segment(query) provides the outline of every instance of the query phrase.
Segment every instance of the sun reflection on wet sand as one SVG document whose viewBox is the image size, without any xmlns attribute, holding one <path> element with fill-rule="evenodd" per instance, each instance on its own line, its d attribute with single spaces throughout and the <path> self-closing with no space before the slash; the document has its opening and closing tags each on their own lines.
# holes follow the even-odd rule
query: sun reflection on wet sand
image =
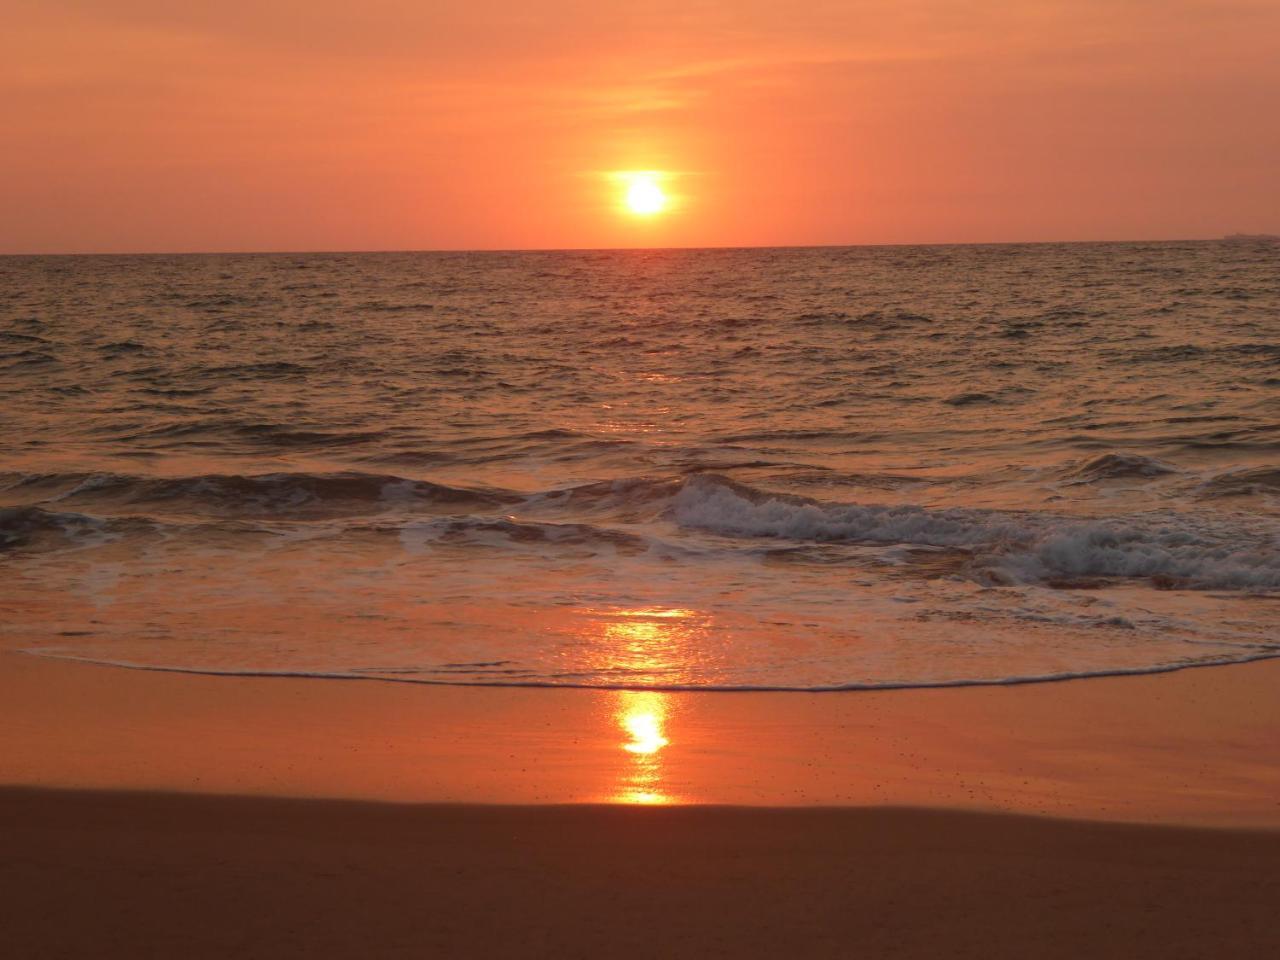
<svg viewBox="0 0 1280 960">
<path fill-rule="evenodd" d="M 670 695 L 653 691 L 618 691 L 614 720 L 629 739 L 621 743 L 622 750 L 629 754 L 628 762 L 621 774 L 616 792 L 610 799 L 617 803 L 659 805 L 676 801 L 663 790 L 663 760 L 661 753 L 671 743 L 666 735 L 666 723 L 670 709 Z"/>
<path fill-rule="evenodd" d="M 632 740 L 624 745 L 624 749 L 635 754 L 655 754 L 670 742 L 662 735 L 662 719 L 655 711 L 629 710 L 623 718 L 623 726 L 632 735 Z"/>
</svg>

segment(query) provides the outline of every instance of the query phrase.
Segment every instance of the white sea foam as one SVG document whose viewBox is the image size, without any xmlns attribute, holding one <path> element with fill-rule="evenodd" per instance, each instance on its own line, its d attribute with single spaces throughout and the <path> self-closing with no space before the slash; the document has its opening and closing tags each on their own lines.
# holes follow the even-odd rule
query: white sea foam
<svg viewBox="0 0 1280 960">
<path fill-rule="evenodd" d="M 969 509 L 932 510 L 912 505 L 896 506 L 823 503 L 796 497 L 771 495 L 716 477 L 692 478 L 673 500 L 672 513 L 679 525 L 728 536 L 964 548 L 972 553 L 974 568 L 1024 583 L 1067 577 L 1165 577 L 1196 588 L 1280 588 L 1280 535 L 1268 523 L 1255 520 L 1250 531 L 1218 522 L 1172 515 L 1098 521 L 1036 513 L 1007 513 Z"/>
</svg>

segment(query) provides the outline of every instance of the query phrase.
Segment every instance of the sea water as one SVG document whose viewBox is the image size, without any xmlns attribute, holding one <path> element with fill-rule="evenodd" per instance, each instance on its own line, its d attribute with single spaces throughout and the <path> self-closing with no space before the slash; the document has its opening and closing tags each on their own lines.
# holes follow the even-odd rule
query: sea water
<svg viewBox="0 0 1280 960">
<path fill-rule="evenodd" d="M 0 647 L 161 670 L 378 678 L 432 683 L 806 690 L 1005 682 L 1166 669 L 1280 656 L 1280 245 L 1239 242 L 789 249 L 0 258 Z"/>
</svg>

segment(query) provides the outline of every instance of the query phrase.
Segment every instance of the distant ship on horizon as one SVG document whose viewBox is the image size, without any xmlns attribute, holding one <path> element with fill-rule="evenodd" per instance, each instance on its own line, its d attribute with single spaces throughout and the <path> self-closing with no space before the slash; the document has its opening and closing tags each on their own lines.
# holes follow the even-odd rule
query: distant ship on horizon
<svg viewBox="0 0 1280 960">
<path fill-rule="evenodd" d="M 1223 239 L 1230 241 L 1267 241 L 1280 242 L 1280 234 L 1258 233 L 1234 233 L 1223 236 Z"/>
</svg>

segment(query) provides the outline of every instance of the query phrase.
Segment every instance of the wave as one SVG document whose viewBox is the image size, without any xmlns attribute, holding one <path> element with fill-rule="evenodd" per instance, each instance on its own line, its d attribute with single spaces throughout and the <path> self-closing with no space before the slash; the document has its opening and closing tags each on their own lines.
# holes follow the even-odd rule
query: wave
<svg viewBox="0 0 1280 960">
<path fill-rule="evenodd" d="M 887 435 L 882 432 L 837 432 L 815 429 L 787 429 L 785 430 L 766 430 L 718 436 L 713 438 L 713 442 L 720 444 L 740 444 L 817 441 L 838 442 L 861 442 L 884 439 Z"/>
<path fill-rule="evenodd" d="M 968 406 L 976 404 L 989 404 L 998 402 L 997 398 L 991 394 L 979 392 L 966 392 L 951 396 L 942 400 L 943 403 L 952 406 Z"/>
<path fill-rule="evenodd" d="M 1142 516 L 1120 520 L 1092 520 L 1039 513 L 1015 513 L 962 508 L 935 510 L 913 505 L 890 506 L 828 503 L 790 495 L 767 493 L 723 478 L 703 476 L 689 478 L 674 499 L 671 515 L 682 526 L 731 537 L 763 537 L 795 540 L 962 548 L 971 551 L 973 572 L 993 583 L 1032 583 L 1094 577 L 1151 578 L 1164 587 L 1243 589 L 1280 588 L 1280 531 L 1262 529 L 1256 520 L 1248 530 L 1229 526 L 1226 521 L 1209 521 L 1177 515 Z"/>
<path fill-rule="evenodd" d="M 676 552 L 676 548 L 650 537 L 586 523 L 554 523 L 516 520 L 508 517 L 446 517 L 389 524 L 370 524 L 356 529 L 374 533 L 390 533 L 396 535 L 405 549 L 414 552 L 430 545 L 491 546 L 508 549 L 532 546 L 541 549 L 547 546 L 589 548 L 593 553 L 605 548 L 626 554 L 638 554 L 656 548 L 668 554 Z"/>
<path fill-rule="evenodd" d="M 687 481 L 681 478 L 658 478 L 636 477 L 590 483 L 533 494 L 525 500 L 525 506 L 532 510 L 547 508 L 587 513 L 618 511 L 625 513 L 643 511 L 647 508 L 662 508 L 679 492 Z"/>
<path fill-rule="evenodd" d="M 223 447 L 242 451 L 268 449 L 273 451 L 338 449 L 369 446 L 394 440 L 392 434 L 385 430 L 304 429 L 290 423 L 246 422 L 230 417 L 203 416 L 203 417 L 141 423 L 108 423 L 92 428 L 92 433 L 113 443 L 133 445 L 183 447 Z"/>
<path fill-rule="evenodd" d="M 811 312 L 802 313 L 795 317 L 795 323 L 805 326 L 824 326 L 831 325 L 853 327 L 865 326 L 886 331 L 892 331 L 923 324 L 933 324 L 934 320 L 928 316 L 903 309 L 889 309 L 866 311 L 855 315 L 839 310 Z"/>
<path fill-rule="evenodd" d="M 1280 495 L 1280 467 L 1258 467 L 1225 472 L 1211 478 L 1202 485 L 1200 492 L 1202 496 L 1210 498 L 1244 496 L 1261 494 L 1272 495 Z"/>
<path fill-rule="evenodd" d="M 1078 483 L 1092 483 L 1115 479 L 1134 478 L 1151 478 L 1177 472 L 1175 467 L 1155 459 L 1133 454 L 1107 453 L 1090 459 L 1067 470 L 1066 477 Z"/>
<path fill-rule="evenodd" d="M 209 377 L 258 380 L 256 379 L 277 376 L 300 375 L 309 373 L 312 368 L 297 363 L 286 361 L 266 361 L 264 362 L 253 362 L 198 368 L 193 372 L 193 379 Z"/>
<path fill-rule="evenodd" d="M 128 521 L 110 520 L 77 513 L 51 511 L 32 506 L 0 508 L 0 551 L 32 545 L 52 535 L 61 542 L 83 545 L 105 542 L 123 533 L 125 528 L 135 525 Z"/>
<path fill-rule="evenodd" d="M 384 474 L 340 473 L 213 474 L 171 478 L 111 474 L 0 474 L 0 496 L 17 506 L 0 517 L 0 542 L 7 546 L 31 542 L 41 531 L 131 531 L 119 524 L 128 519 L 161 523 L 163 518 L 212 518 L 219 532 L 272 532 L 282 525 L 335 521 L 328 529 L 318 526 L 309 535 L 338 536 L 395 533 L 408 550 L 432 544 L 518 547 L 524 544 L 636 551 L 655 549 L 669 556 L 762 555 L 758 548 L 724 541 L 779 540 L 791 544 L 949 550 L 944 574 L 989 584 L 1102 585 L 1104 580 L 1146 580 L 1161 588 L 1260 590 L 1280 589 L 1280 522 L 1261 516 L 1247 520 L 1166 512 L 1096 519 L 1041 512 L 834 502 L 753 487 L 713 473 L 657 478 L 629 477 L 525 494 L 507 490 L 466 488 Z M 1107 455 L 1073 469 L 1077 482 L 1161 474 L 1165 466 L 1145 458 Z M 1215 497 L 1276 488 L 1277 472 L 1262 468 L 1216 477 Z M 51 511 L 83 508 L 109 518 Z"/>
<path fill-rule="evenodd" d="M 520 495 L 498 490 L 471 489 L 390 475 L 355 472 L 317 473 L 290 472 L 254 475 L 212 474 L 183 477 L 150 477 L 111 473 L 0 474 L 0 492 L 8 499 L 114 508 L 178 510 L 183 513 L 247 516 L 338 516 L 426 506 L 479 509 L 495 508 L 521 501 Z"/>
</svg>

